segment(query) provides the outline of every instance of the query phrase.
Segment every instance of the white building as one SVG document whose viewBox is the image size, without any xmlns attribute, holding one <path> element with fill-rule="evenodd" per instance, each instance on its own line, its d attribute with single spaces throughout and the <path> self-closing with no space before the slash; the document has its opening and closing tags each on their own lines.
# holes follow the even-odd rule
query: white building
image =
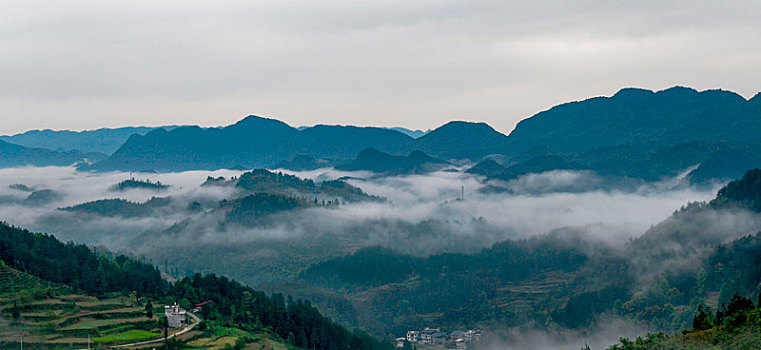
<svg viewBox="0 0 761 350">
<path fill-rule="evenodd" d="M 177 303 L 172 305 L 168 305 L 164 307 L 165 311 L 165 315 L 167 319 L 168 327 L 173 328 L 181 328 L 187 326 L 187 315 L 186 311 L 181 309 Z"/>
<path fill-rule="evenodd" d="M 427 328 L 421 332 L 420 335 L 420 342 L 424 344 L 431 344 L 435 341 L 433 336 L 437 331 L 437 329 L 431 329 Z"/>
<path fill-rule="evenodd" d="M 418 331 L 408 331 L 406 335 L 406 340 L 409 342 L 414 343 L 420 341 L 420 332 Z"/>
<path fill-rule="evenodd" d="M 404 346 L 405 341 L 407 341 L 405 337 L 399 337 L 401 338 L 396 338 L 396 347 L 399 348 L 403 348 Z"/>
</svg>

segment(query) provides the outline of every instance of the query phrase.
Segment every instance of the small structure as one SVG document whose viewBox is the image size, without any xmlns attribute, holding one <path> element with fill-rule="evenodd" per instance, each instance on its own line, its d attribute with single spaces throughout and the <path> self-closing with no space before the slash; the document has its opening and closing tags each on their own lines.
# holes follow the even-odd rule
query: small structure
<svg viewBox="0 0 761 350">
<path fill-rule="evenodd" d="M 447 332 L 437 331 L 432 336 L 432 343 L 442 345 L 446 342 L 449 334 Z"/>
<path fill-rule="evenodd" d="M 408 331 L 406 335 L 406 340 L 409 342 L 413 343 L 417 342 L 421 340 L 420 333 L 420 331 L 410 330 L 412 331 Z"/>
<path fill-rule="evenodd" d="M 443 331 L 439 328 L 433 328 L 427 327 L 422 330 L 408 330 L 405 337 L 397 338 L 397 347 L 403 347 L 405 342 L 423 344 L 436 349 L 448 349 L 467 350 L 472 348 L 472 343 L 477 342 L 481 335 L 481 331 L 477 329 L 472 329 L 467 331 L 457 330 L 449 332 Z"/>
<path fill-rule="evenodd" d="M 181 309 L 177 303 L 172 304 L 174 305 L 168 305 L 164 307 L 165 315 L 167 319 L 168 327 L 173 328 L 181 328 L 187 326 L 187 315 L 186 311 Z"/>
<path fill-rule="evenodd" d="M 469 342 L 472 341 L 478 341 L 481 335 L 481 331 L 477 329 L 473 330 L 469 330 L 464 333 L 464 339 Z"/>
<path fill-rule="evenodd" d="M 423 331 L 420 332 L 420 342 L 424 344 L 433 344 L 434 340 L 434 334 L 440 331 L 440 329 L 438 328 L 430 328 L 426 327 Z"/>
<path fill-rule="evenodd" d="M 208 300 L 201 303 L 196 304 L 193 309 L 192 311 L 195 312 L 199 312 L 203 306 L 208 304 L 211 303 L 211 300 Z"/>
</svg>

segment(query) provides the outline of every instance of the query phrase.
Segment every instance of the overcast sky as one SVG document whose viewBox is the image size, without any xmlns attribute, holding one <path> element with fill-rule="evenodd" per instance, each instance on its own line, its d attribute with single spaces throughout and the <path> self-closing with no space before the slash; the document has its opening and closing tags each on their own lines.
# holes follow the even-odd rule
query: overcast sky
<svg viewBox="0 0 761 350">
<path fill-rule="evenodd" d="M 39 128 L 84 130 L 107 126 L 180 124 L 227 125 L 249 114 L 278 118 L 292 125 L 339 124 L 390 126 L 429 129 L 454 119 L 484 121 L 507 134 L 519 120 L 559 103 L 612 93 L 628 85 L 660 90 L 674 85 L 734 90 L 749 99 L 761 89 L 761 2 L 755 1 L 459 1 L 186 1 L 3 1 L 0 17 L 0 134 Z"/>
</svg>

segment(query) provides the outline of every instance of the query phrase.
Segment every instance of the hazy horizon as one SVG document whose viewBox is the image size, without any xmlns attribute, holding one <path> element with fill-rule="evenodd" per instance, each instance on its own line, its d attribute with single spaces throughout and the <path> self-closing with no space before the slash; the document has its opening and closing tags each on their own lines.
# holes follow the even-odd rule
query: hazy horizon
<svg viewBox="0 0 761 350">
<path fill-rule="evenodd" d="M 198 126 L 206 128 L 222 127 L 234 124 L 243 119 L 249 116 L 256 116 L 269 119 L 275 119 L 284 122 L 290 126 L 296 128 L 303 128 L 312 127 L 318 125 L 331 125 L 386 128 L 404 128 L 410 131 L 415 132 L 419 131 L 424 132 L 431 131 L 448 123 L 453 121 L 482 122 L 489 125 L 502 134 L 509 135 L 514 129 L 514 127 L 508 130 L 501 130 L 487 121 L 479 120 L 460 119 L 456 118 L 447 120 L 440 124 L 423 127 L 412 127 L 404 125 L 358 124 L 347 123 L 339 124 L 335 124 L 319 122 L 307 125 L 297 125 L 290 123 L 286 120 L 278 118 L 254 113 L 250 113 L 239 117 L 238 119 L 226 124 L 164 124 L 158 123 L 136 124 L 130 124 L 110 126 L 106 125 L 89 127 L 83 129 L 42 127 L 3 133 L 0 127 L 0 136 L 11 136 L 31 131 L 42 131 L 46 130 L 61 131 L 72 131 L 76 132 L 91 131 L 102 129 L 113 129 L 129 127 L 158 127 L 181 126 Z M 558 105 L 568 103 L 580 101 L 597 97 L 610 97 L 616 93 L 608 95 L 597 95 L 577 100 L 570 100 L 539 110 L 517 121 L 516 124 L 521 121 L 531 117 L 538 113 L 548 110 Z M 745 96 L 735 91 L 719 88 L 712 88 L 708 89 L 695 89 L 700 92 L 711 90 L 726 90 L 738 94 L 747 100 L 751 99 L 757 94 L 761 94 L 761 91 L 753 94 L 749 96 Z M 628 86 L 620 88 L 615 92 L 628 88 L 637 88 L 655 91 L 659 91 L 674 87 L 681 87 L 694 88 L 689 86 L 675 85 L 662 89 L 650 89 L 638 87 L 632 87 Z"/>
<path fill-rule="evenodd" d="M 0 44 L 6 49 L 0 61 L 0 106 L 3 118 L 2 134 L 13 134 L 31 129 L 80 130 L 131 125 L 228 125 L 251 113 L 278 119 L 295 126 L 322 124 L 393 126 L 425 130 L 452 120 L 482 121 L 507 134 L 518 121 L 560 103 L 613 94 L 627 85 L 659 90 L 680 84 L 702 90 L 719 88 L 731 90 L 749 98 L 761 89 L 761 45 L 755 40 L 761 33 L 757 20 L 761 15 L 761 4 L 749 1 L 713 3 L 658 2 L 616 3 L 432 2 L 320 2 L 227 2 L 113 3 L 69 2 L 65 4 L 23 1 L 7 7 L 0 17 Z"/>
</svg>

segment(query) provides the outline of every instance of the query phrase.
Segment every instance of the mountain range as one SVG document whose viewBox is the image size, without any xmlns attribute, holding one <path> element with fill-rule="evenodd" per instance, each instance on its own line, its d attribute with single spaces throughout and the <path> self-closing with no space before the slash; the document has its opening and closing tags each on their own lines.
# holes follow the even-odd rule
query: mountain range
<svg viewBox="0 0 761 350">
<path fill-rule="evenodd" d="M 397 174 L 425 173 L 441 169 L 450 163 L 443 160 L 430 156 L 419 150 L 413 151 L 408 156 L 398 156 L 382 152 L 374 148 L 369 148 L 360 152 L 355 159 L 350 162 L 336 166 L 338 170 L 357 171 L 362 170 L 392 175 Z"/>
<path fill-rule="evenodd" d="M 160 127 L 132 127 L 110 128 L 102 128 L 94 130 L 77 131 L 61 130 L 31 130 L 23 133 L 12 135 L 4 135 L 0 136 L 0 140 L 10 143 L 30 148 L 43 148 L 52 150 L 65 151 L 78 150 L 84 152 L 95 152 L 109 155 L 116 151 L 127 139 L 131 135 L 136 134 L 143 135 L 158 128 L 169 130 L 176 128 L 176 126 L 162 126 Z"/>
<path fill-rule="evenodd" d="M 624 144 L 644 149 L 649 149 L 696 141 L 714 142 L 719 141 L 744 141 L 758 139 L 758 132 L 761 128 L 761 93 L 748 100 L 733 92 L 722 90 L 708 90 L 700 92 L 691 88 L 677 86 L 656 92 L 644 89 L 624 88 L 611 97 L 599 97 L 559 105 L 521 121 L 509 137 L 510 154 L 518 154 L 536 146 L 545 146 L 554 152 L 583 152 L 594 148 L 614 146 Z"/>
<path fill-rule="evenodd" d="M 397 131 L 382 128 L 366 127 L 319 125 L 298 130 L 280 121 L 254 116 L 249 116 L 235 124 L 222 128 L 206 129 L 198 127 L 180 127 L 170 131 L 156 130 L 144 135 L 132 135 L 123 146 L 107 159 L 95 164 L 87 169 L 102 171 L 106 170 L 149 169 L 160 171 L 230 168 L 241 167 L 246 168 L 270 166 L 284 160 L 291 159 L 298 155 L 306 155 L 316 159 L 347 160 L 354 158 L 360 151 L 372 147 L 391 154 L 406 154 L 414 150 L 421 150 L 435 157 L 479 159 L 489 154 L 499 152 L 506 139 L 505 135 L 482 123 L 452 122 L 416 139 Z"/>
<path fill-rule="evenodd" d="M 55 151 L 43 148 L 30 148 L 2 141 L 0 141 L 0 168 L 30 165 L 39 166 L 69 166 L 76 163 L 97 161 L 108 157 L 104 154 L 95 152 L 85 153 L 77 150 L 65 151 Z"/>
<path fill-rule="evenodd" d="M 203 128 L 197 126 L 103 129 L 83 133 L 35 131 L 4 138 L 31 146 L 43 145 L 62 150 L 75 148 L 108 152 L 123 139 L 124 143 L 107 158 L 78 151 L 54 151 L 2 144 L 0 156 L 2 166 L 33 165 L 66 165 L 90 159 L 79 169 L 97 171 L 133 171 L 150 170 L 164 172 L 202 169 L 276 167 L 303 170 L 317 167 L 351 163 L 364 150 L 369 148 L 398 157 L 398 164 L 386 168 L 403 168 L 404 157 L 414 151 L 457 164 L 477 163 L 487 158 L 491 160 L 472 171 L 495 179 L 509 180 L 530 173 L 561 169 L 593 171 L 601 175 L 655 181 L 692 169 L 690 179 L 698 183 L 739 177 L 746 169 L 761 166 L 761 114 L 761 93 L 748 100 L 733 92 L 722 90 L 701 91 L 679 86 L 660 91 L 626 88 L 609 97 L 598 97 L 559 105 L 521 121 L 508 136 L 483 123 L 453 121 L 423 134 L 389 128 L 319 125 L 295 128 L 281 121 L 251 115 L 227 127 Z"/>
</svg>

